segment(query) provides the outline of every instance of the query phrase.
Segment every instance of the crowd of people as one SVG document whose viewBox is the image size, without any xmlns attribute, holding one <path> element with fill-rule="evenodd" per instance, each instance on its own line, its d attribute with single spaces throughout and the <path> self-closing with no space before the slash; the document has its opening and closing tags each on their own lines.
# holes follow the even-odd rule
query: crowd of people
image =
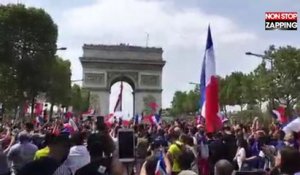
<svg viewBox="0 0 300 175">
<path fill-rule="evenodd" d="M 88 117 L 87 119 L 59 117 L 52 121 L 47 121 L 43 125 L 31 122 L 14 122 L 2 121 L 0 128 L 0 175 L 98 175 L 105 174 L 120 175 L 127 174 L 156 175 L 162 174 L 175 175 L 220 175 L 243 174 L 264 174 L 277 175 L 281 174 L 294 175 L 300 174 L 300 138 L 297 133 L 285 133 L 280 126 L 274 124 L 267 128 L 262 127 L 256 117 L 250 125 L 225 122 L 222 129 L 214 133 L 206 133 L 205 124 L 194 121 L 180 120 L 175 120 L 169 123 L 163 122 L 155 125 L 146 123 L 138 124 L 133 123 L 128 126 L 123 126 L 122 122 L 117 122 L 108 127 L 105 123 L 98 123 L 96 117 Z M 118 131 L 123 127 L 131 128 L 135 134 L 135 160 L 131 165 L 125 164 L 118 159 Z"/>
</svg>

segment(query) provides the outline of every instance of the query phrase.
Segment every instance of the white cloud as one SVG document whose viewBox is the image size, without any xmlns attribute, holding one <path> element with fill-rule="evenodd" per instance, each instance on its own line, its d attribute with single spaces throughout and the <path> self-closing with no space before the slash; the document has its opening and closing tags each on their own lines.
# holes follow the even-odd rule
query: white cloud
<svg viewBox="0 0 300 175">
<path fill-rule="evenodd" d="M 82 69 L 78 59 L 82 54 L 82 45 L 85 43 L 92 44 L 110 44 L 129 43 L 132 45 L 145 45 L 146 41 L 146 32 L 150 34 L 150 46 L 162 47 L 164 50 L 164 58 L 167 62 L 164 70 L 163 79 L 163 107 L 168 107 L 175 91 L 193 88 L 187 83 L 191 81 L 199 81 L 201 64 L 205 45 L 207 29 L 208 24 L 211 24 L 217 60 L 217 71 L 222 75 L 238 70 L 248 71 L 252 69 L 259 60 L 251 61 L 243 53 L 248 50 L 261 50 L 265 49 L 261 41 L 254 33 L 244 32 L 236 25 L 234 21 L 224 17 L 212 14 L 207 14 L 197 9 L 192 9 L 180 10 L 169 1 L 152 1 L 130 0 L 98 0 L 93 3 L 60 12 L 59 18 L 54 19 L 59 27 L 59 45 L 68 47 L 68 51 L 59 53 L 72 61 L 73 79 L 80 79 L 82 76 Z"/>
<path fill-rule="evenodd" d="M 249 44 L 257 42 L 259 38 L 254 34 L 241 31 L 238 26 L 231 20 L 217 15 L 210 15 L 203 13 L 197 9 L 190 9 L 178 11 L 171 3 L 160 1 L 117 0 L 111 0 L 107 1 L 101 0 L 93 4 L 77 8 L 64 12 L 60 22 L 60 32 L 64 40 L 73 41 L 74 52 L 79 53 L 83 43 L 98 43 L 111 44 L 128 43 L 136 45 L 145 45 L 146 32 L 150 34 L 150 45 L 164 48 L 164 57 L 167 62 L 164 72 L 163 81 L 163 106 L 168 107 L 175 90 L 191 88 L 187 83 L 192 80 L 197 81 L 199 76 L 201 63 L 205 42 L 207 26 L 210 23 L 212 27 L 213 37 L 216 44 L 216 55 L 220 58 L 224 56 L 229 58 L 223 62 L 221 67 L 218 63 L 219 72 L 225 74 L 239 69 L 238 57 L 242 56 L 245 50 L 241 49 Z M 73 61 L 74 77 L 81 77 L 81 69 L 78 60 Z M 240 66 L 246 68 L 248 64 Z M 72 59 L 77 59 L 78 55 Z M 239 61 L 243 64 L 244 61 Z"/>
</svg>

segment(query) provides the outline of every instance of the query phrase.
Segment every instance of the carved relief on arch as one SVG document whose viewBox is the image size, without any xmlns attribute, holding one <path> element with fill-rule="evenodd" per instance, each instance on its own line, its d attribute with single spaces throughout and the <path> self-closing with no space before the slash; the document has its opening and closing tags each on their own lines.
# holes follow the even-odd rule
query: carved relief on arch
<svg viewBox="0 0 300 175">
<path fill-rule="evenodd" d="M 104 85 L 105 83 L 105 74 L 103 73 L 90 73 L 88 72 L 84 74 L 84 79 L 85 83 L 90 84 Z"/>
<path fill-rule="evenodd" d="M 141 76 L 140 81 L 142 86 L 146 86 L 159 87 L 160 85 L 160 76 L 158 75 L 153 75 L 141 74 Z"/>
<path fill-rule="evenodd" d="M 90 99 L 90 107 L 94 109 L 96 113 L 100 112 L 100 98 L 98 94 L 91 94 Z"/>
</svg>

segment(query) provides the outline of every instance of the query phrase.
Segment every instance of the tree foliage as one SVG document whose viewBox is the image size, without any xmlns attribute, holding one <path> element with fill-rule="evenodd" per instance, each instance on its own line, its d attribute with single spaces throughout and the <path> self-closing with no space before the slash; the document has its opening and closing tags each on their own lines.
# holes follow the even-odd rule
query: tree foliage
<svg viewBox="0 0 300 175">
<path fill-rule="evenodd" d="M 50 16 L 43 9 L 27 8 L 23 5 L 9 5 L 5 6 L 1 5 L 0 8 L 0 74 L 1 78 L 0 99 L 8 103 L 14 102 L 10 99 L 14 99 L 17 101 L 25 100 L 24 94 L 27 94 L 28 98 L 33 99 L 40 92 L 46 92 L 49 84 L 51 69 L 54 62 L 54 56 L 56 52 L 57 28 Z M 14 92 L 5 92 L 10 91 L 7 87 L 14 90 Z"/>
<path fill-rule="evenodd" d="M 79 85 L 75 84 L 74 84 L 71 89 L 71 103 L 70 103 L 73 108 L 73 110 L 75 113 L 79 113 L 87 111 L 89 107 L 90 94 L 89 91 L 86 90 L 81 88 Z"/>
<path fill-rule="evenodd" d="M 68 60 L 64 60 L 58 57 L 57 56 L 51 70 L 49 85 L 48 91 L 47 93 L 48 101 L 55 104 L 62 104 L 66 105 L 70 103 L 69 102 L 71 97 L 71 67 L 70 69 L 71 64 Z"/>
<path fill-rule="evenodd" d="M 58 57 L 56 57 L 50 73 L 50 77 L 49 86 L 47 93 L 48 100 L 51 104 L 50 112 L 50 116 L 52 116 L 53 108 L 54 104 L 55 105 L 63 104 L 63 106 L 69 105 L 71 98 L 71 67 L 70 69 L 71 64 L 68 60 L 64 60 Z"/>
<path fill-rule="evenodd" d="M 280 102 L 285 102 L 288 110 L 288 114 L 291 114 L 291 110 L 296 104 L 300 104 L 300 91 L 299 93 L 300 85 L 300 49 L 290 46 L 276 48 L 275 46 L 271 45 L 266 51 L 261 63 L 251 72 L 247 74 L 240 72 L 232 72 L 231 74 L 224 77 L 219 77 L 219 101 L 221 110 L 226 112 L 226 106 L 231 105 L 239 105 L 243 111 L 246 105 L 248 110 L 257 110 L 261 109 L 264 102 L 269 102 L 269 108 L 275 108 Z M 189 112 L 192 110 L 197 111 L 194 107 L 198 102 L 197 100 L 193 103 L 190 96 L 188 96 L 188 92 L 177 91 L 174 95 L 172 103 L 172 112 L 177 115 Z M 247 115 L 253 114 L 253 112 L 248 113 L 246 111 Z"/>
<path fill-rule="evenodd" d="M 193 113 L 199 110 L 200 98 L 200 92 L 199 88 L 194 89 L 196 90 L 192 90 L 187 92 L 183 92 L 179 91 L 175 92 L 172 103 L 171 114 L 174 116 L 191 113 Z"/>
<path fill-rule="evenodd" d="M 275 99 L 275 102 L 280 102 L 278 101 L 283 100 L 286 102 L 288 109 L 291 109 L 299 100 L 300 95 L 299 91 L 300 87 L 300 49 L 290 46 L 276 48 L 275 46 L 270 46 L 269 50 L 266 51 L 266 54 L 273 64 L 272 65 L 272 70 L 270 74 L 271 84 L 265 88 L 268 88 L 268 96 Z"/>
</svg>

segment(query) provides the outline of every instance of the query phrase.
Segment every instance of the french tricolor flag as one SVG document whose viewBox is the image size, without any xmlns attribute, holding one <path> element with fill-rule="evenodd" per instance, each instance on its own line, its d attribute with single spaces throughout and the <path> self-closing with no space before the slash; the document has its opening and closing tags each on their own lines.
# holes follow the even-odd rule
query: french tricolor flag
<svg viewBox="0 0 300 175">
<path fill-rule="evenodd" d="M 141 123 L 143 119 L 143 114 L 136 114 L 136 116 L 134 118 L 134 124 L 137 125 Z"/>
<path fill-rule="evenodd" d="M 166 166 L 164 160 L 163 155 L 161 154 L 156 165 L 155 174 L 156 175 L 165 175 L 167 174 L 166 170 Z"/>
<path fill-rule="evenodd" d="M 283 129 L 283 131 L 287 134 L 292 132 L 296 132 L 299 133 L 300 131 L 300 117 L 298 117 L 296 118 L 285 126 Z"/>
<path fill-rule="evenodd" d="M 150 119 L 150 120 L 152 124 L 159 125 L 161 122 L 161 116 L 159 114 L 155 114 L 151 116 Z"/>
<path fill-rule="evenodd" d="M 281 105 L 276 109 L 272 110 L 273 117 L 282 124 L 284 124 L 288 122 L 287 117 L 285 114 L 285 110 L 286 106 L 282 105 Z"/>
<path fill-rule="evenodd" d="M 82 113 L 82 117 L 87 117 L 93 115 L 95 115 L 95 110 L 93 108 L 89 108 L 86 112 Z"/>
<path fill-rule="evenodd" d="M 201 99 L 201 103 L 202 107 L 201 114 L 205 119 L 206 128 L 207 132 L 214 132 L 221 128 L 222 126 L 222 122 L 220 118 L 221 117 L 218 117 L 219 110 L 218 95 L 218 81 L 216 73 L 216 67 L 215 58 L 211 33 L 210 26 L 208 28 L 208 32 L 206 44 L 206 48 L 202 66 L 201 78 L 200 81 Z"/>
</svg>

